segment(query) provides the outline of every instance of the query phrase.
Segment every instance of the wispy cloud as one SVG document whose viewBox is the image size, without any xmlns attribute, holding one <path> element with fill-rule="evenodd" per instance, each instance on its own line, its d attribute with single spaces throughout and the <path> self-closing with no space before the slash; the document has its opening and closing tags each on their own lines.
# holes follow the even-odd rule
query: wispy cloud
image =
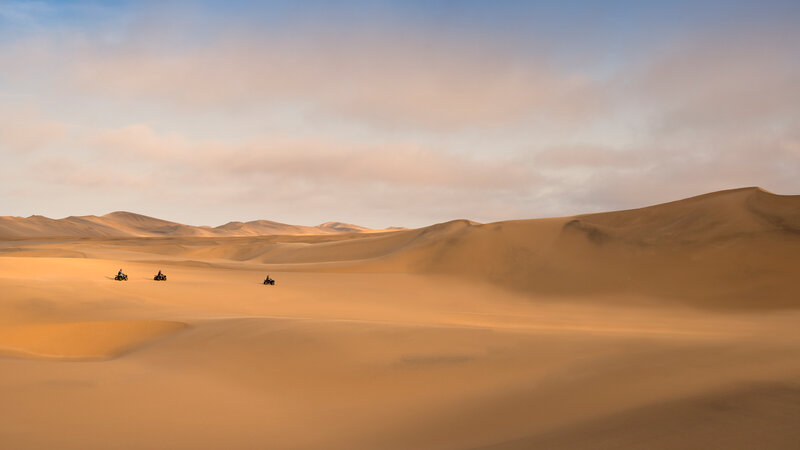
<svg viewBox="0 0 800 450">
<path fill-rule="evenodd" d="M 62 123 L 57 121 L 44 119 L 36 111 L 22 109 L 15 111 L 15 115 L 0 110 L 0 154 L 5 152 L 26 153 L 39 150 L 51 144 L 61 142 L 67 132 L 67 127 Z"/>
</svg>

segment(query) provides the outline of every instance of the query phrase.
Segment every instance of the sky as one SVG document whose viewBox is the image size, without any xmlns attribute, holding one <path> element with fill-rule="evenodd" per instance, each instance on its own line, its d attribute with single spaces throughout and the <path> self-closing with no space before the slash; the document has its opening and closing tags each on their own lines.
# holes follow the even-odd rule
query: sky
<svg viewBox="0 0 800 450">
<path fill-rule="evenodd" d="M 230 221 L 264 219 L 307 225 L 339 220 L 375 228 L 394 226 L 416 227 L 461 218 L 485 222 L 558 216 L 639 207 L 729 188 L 757 186 L 779 194 L 800 194 L 800 2 L 794 1 L 347 1 L 153 1 L 124 2 L 0 0 L 0 215 L 66 217 L 124 210 L 194 225 L 220 225 Z"/>
</svg>

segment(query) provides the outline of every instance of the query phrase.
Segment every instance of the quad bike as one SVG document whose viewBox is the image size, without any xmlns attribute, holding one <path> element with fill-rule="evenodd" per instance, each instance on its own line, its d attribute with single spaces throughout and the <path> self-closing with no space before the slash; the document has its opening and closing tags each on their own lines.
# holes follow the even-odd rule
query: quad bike
<svg viewBox="0 0 800 450">
<path fill-rule="evenodd" d="M 128 280 L 128 276 L 125 274 L 117 274 L 114 278 L 114 280 L 121 281 L 126 281 Z"/>
<path fill-rule="evenodd" d="M 166 275 L 161 273 L 159 273 L 154 276 L 154 280 L 157 281 L 166 281 L 167 279 Z"/>
<path fill-rule="evenodd" d="M 262 284 L 267 285 L 275 285 L 275 280 L 270 278 L 268 275 L 267 277 Z"/>
</svg>

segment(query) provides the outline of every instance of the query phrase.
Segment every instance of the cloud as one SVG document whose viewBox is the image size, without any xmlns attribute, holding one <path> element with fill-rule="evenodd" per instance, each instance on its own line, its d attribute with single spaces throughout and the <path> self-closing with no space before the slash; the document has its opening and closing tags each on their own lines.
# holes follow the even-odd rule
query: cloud
<svg viewBox="0 0 800 450">
<path fill-rule="evenodd" d="M 152 177 L 145 173 L 126 170 L 122 167 L 112 167 L 101 164 L 90 164 L 80 163 L 69 158 L 61 157 L 56 157 L 38 161 L 32 165 L 32 176 L 39 182 L 45 185 L 52 185 L 89 190 L 105 190 L 114 193 L 132 189 L 145 193 L 151 190 L 155 185 L 152 181 Z"/>
<path fill-rule="evenodd" d="M 240 108 L 301 106 L 312 112 L 394 125 L 443 128 L 502 125 L 545 113 L 569 120 L 582 117 L 595 108 L 598 101 L 590 87 L 590 81 L 579 76 L 565 76 L 544 65 L 533 65 L 503 58 L 497 61 L 472 59 L 448 49 L 419 43 L 389 42 L 362 44 L 344 42 L 322 46 L 280 38 L 276 41 L 223 43 L 187 51 L 179 56 L 175 54 L 123 49 L 112 54 L 88 50 L 73 62 L 70 69 L 76 82 L 81 88 L 123 98 L 145 98 L 162 100 L 186 108 Z"/>
<path fill-rule="evenodd" d="M 0 110 L 0 153 L 13 153 L 17 154 L 33 152 L 41 149 L 64 138 L 67 132 L 67 126 L 59 121 L 43 119 L 36 111 L 27 108 L 13 112 Z"/>
<path fill-rule="evenodd" d="M 145 124 L 133 124 L 117 128 L 64 127 L 65 131 L 50 141 L 48 148 L 16 163 L 14 172 L 20 183 L 32 184 L 70 198 L 100 201 L 114 209 L 133 209 L 139 211 L 153 198 L 163 205 L 188 204 L 217 208 L 235 205 L 242 211 L 263 203 L 265 197 L 278 210 L 301 210 L 305 216 L 315 215 L 308 223 L 331 218 L 346 219 L 341 210 L 346 204 L 351 218 L 370 215 L 364 211 L 383 211 L 383 216 L 401 216 L 388 210 L 390 206 L 426 212 L 446 221 L 443 212 L 463 209 L 465 202 L 480 201 L 485 209 L 508 210 L 502 204 L 522 190 L 527 190 L 544 180 L 523 160 L 471 156 L 399 141 L 374 143 L 313 139 L 258 137 L 232 141 L 192 138 L 173 132 L 162 133 Z M 132 208 L 114 204 L 114 200 L 135 202 L 140 206 Z M 222 223 L 237 217 L 218 218 Z M 80 211 L 65 211 L 66 216 Z"/>
<path fill-rule="evenodd" d="M 647 157 L 644 152 L 623 148 L 607 147 L 599 145 L 571 145 L 569 146 L 560 146 L 547 148 L 541 151 L 535 152 L 533 157 L 537 166 L 552 169 L 569 169 L 580 168 L 601 169 L 611 167 L 620 169 L 624 168 L 641 167 L 647 164 Z"/>
<path fill-rule="evenodd" d="M 485 38 L 475 32 L 455 36 L 432 28 L 411 33 L 401 24 L 330 23 L 300 23 L 268 31 L 250 26 L 235 30 L 174 29 L 175 24 L 160 16 L 156 8 L 129 23 L 112 22 L 108 27 L 38 33 L 11 41 L 0 47 L 0 62 L 10 70 L 5 76 L 23 80 L 45 76 L 44 84 L 70 90 L 75 89 L 90 97 L 102 96 L 125 102 L 153 102 L 190 112 L 199 109 L 254 110 L 300 108 L 308 114 L 349 119 L 385 126 L 451 130 L 467 127 L 494 127 L 534 120 L 577 122 L 598 111 L 604 103 L 590 76 L 557 67 L 546 53 L 530 53 L 522 57 L 512 45 Z M 192 42 L 176 36 L 179 32 L 224 35 L 217 39 Z"/>
<path fill-rule="evenodd" d="M 793 55 L 800 44 L 800 39 L 796 35 L 788 39 L 781 38 L 781 34 L 773 35 L 766 33 L 762 36 L 737 38 L 729 36 L 716 36 L 670 49 L 667 55 L 650 63 L 638 81 L 639 97 L 651 99 L 658 108 L 661 121 L 659 125 L 665 132 L 678 133 L 683 131 L 713 133 L 763 126 L 780 125 L 781 121 L 797 117 L 800 100 L 800 64 Z"/>
<path fill-rule="evenodd" d="M 378 183 L 393 186 L 427 186 L 464 189 L 513 189 L 531 181 L 536 177 L 531 171 L 513 161 L 496 158 L 476 158 L 424 148 L 413 144 L 400 142 L 379 144 L 347 143 L 309 140 L 297 141 L 266 141 L 251 143 L 238 151 L 231 152 L 221 160 L 214 163 L 217 168 L 226 168 L 236 174 L 250 175 L 273 174 L 282 177 L 295 177 L 349 184 L 371 184 Z"/>
<path fill-rule="evenodd" d="M 206 17 L 192 9 L 178 26 L 159 6 L 150 6 L 103 25 L 48 27 L 10 39 L 0 37 L 0 151 L 10 162 L 2 173 L 21 185 L 35 180 L 52 191 L 92 199 L 92 191 L 124 192 L 131 205 L 112 208 L 148 212 L 153 194 L 161 196 L 163 204 L 192 208 L 195 222 L 221 222 L 237 218 L 279 218 L 262 213 L 265 202 L 289 221 L 313 223 L 333 219 L 379 225 L 383 218 L 393 217 L 391 224 L 417 225 L 464 216 L 482 221 L 569 214 L 640 206 L 726 188 L 755 184 L 783 194 L 800 191 L 800 62 L 796 56 L 800 40 L 793 17 L 756 21 L 744 16 L 697 20 L 687 29 L 675 26 L 672 33 L 627 35 L 624 45 L 614 46 L 594 24 L 595 43 L 550 31 L 507 32 L 503 24 L 471 23 L 462 17 L 423 21 L 389 20 L 366 11 L 360 20 L 303 20 L 278 14 L 269 21 Z"/>
<path fill-rule="evenodd" d="M 254 182 L 263 177 L 282 180 L 297 179 L 312 181 L 316 184 L 363 185 L 380 184 L 391 186 L 427 186 L 469 190 L 482 189 L 498 190 L 518 188 L 536 180 L 535 173 L 519 161 L 496 158 L 478 158 L 450 153 L 403 142 L 370 143 L 312 139 L 279 139 L 267 137 L 253 138 L 238 142 L 190 139 L 176 134 L 159 134 L 143 123 L 110 130 L 98 130 L 86 136 L 85 141 L 96 153 L 111 161 L 121 158 L 141 163 L 151 162 L 155 166 L 165 164 L 176 172 L 182 170 L 205 176 L 211 175 L 218 181 L 243 181 Z"/>
<path fill-rule="evenodd" d="M 188 162 L 192 157 L 192 150 L 193 144 L 184 136 L 173 133 L 162 135 L 157 134 L 153 129 L 144 124 L 132 124 L 120 128 L 96 130 L 86 137 L 89 145 L 98 152 L 106 153 L 112 157 L 121 156 L 128 158 L 159 160 L 185 158 Z"/>
</svg>

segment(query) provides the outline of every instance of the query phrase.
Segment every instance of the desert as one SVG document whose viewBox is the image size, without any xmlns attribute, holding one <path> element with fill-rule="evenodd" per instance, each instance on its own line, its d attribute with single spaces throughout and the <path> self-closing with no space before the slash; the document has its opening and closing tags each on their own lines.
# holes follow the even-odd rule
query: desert
<svg viewBox="0 0 800 450">
<path fill-rule="evenodd" d="M 800 0 L 677 1 L 249 0 L 0 0 L 0 450 L 761 450 L 800 450 Z"/>
<path fill-rule="evenodd" d="M 800 196 L 776 195 L 758 188 L 743 188 L 637 209 L 569 217 L 480 224 L 464 220 L 415 229 L 376 232 L 350 229 L 335 233 L 261 235 L 187 232 L 188 227 L 155 228 L 150 218 L 128 213 L 102 224 L 102 232 L 38 218 L 1 218 L 4 232 L 0 245 L 0 438 L 5 448 L 483 448 L 794 448 L 800 440 L 800 302 L 797 275 L 800 265 Z M 126 282 L 112 280 L 119 267 L 130 276 Z M 170 277 L 163 283 L 151 279 L 159 269 Z M 267 274 L 277 281 L 275 287 L 261 284 Z"/>
</svg>

